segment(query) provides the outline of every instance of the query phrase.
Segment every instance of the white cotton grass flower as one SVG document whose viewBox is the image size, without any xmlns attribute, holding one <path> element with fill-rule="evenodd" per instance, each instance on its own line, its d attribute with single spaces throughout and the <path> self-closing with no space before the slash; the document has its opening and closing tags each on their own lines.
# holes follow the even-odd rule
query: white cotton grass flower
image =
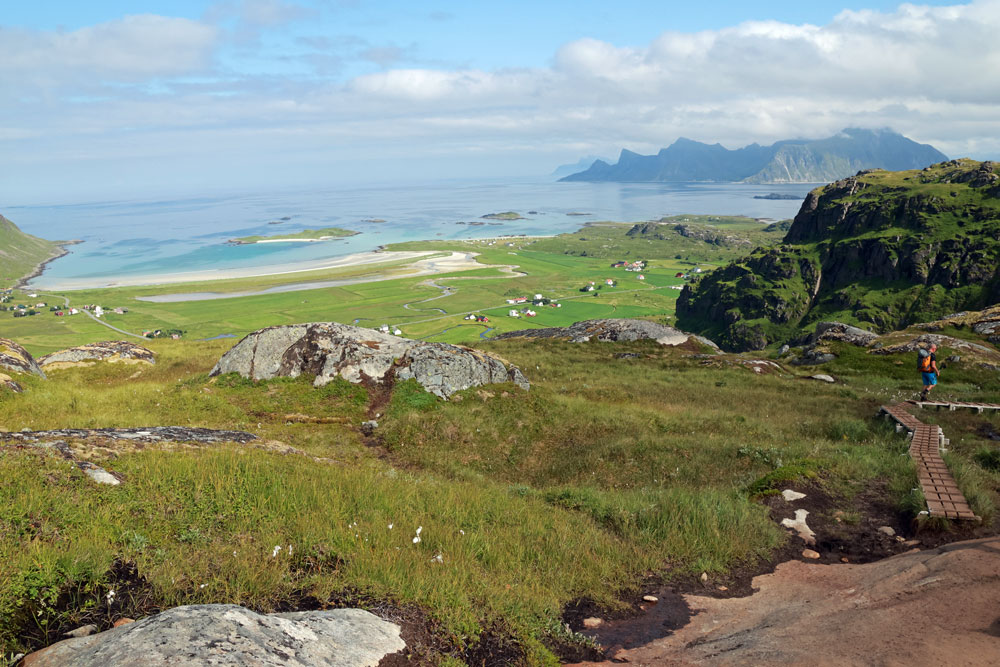
<svg viewBox="0 0 1000 667">
<path fill-rule="evenodd" d="M 109 590 L 106 596 L 107 604 L 111 605 L 115 598 L 116 594 L 116 593 L 113 589 L 109 589 Z"/>
<path fill-rule="evenodd" d="M 389 523 L 388 525 L 388 529 L 391 530 L 392 530 L 394 525 L 393 523 Z"/>
<path fill-rule="evenodd" d="M 443 558 L 442 554 L 438 553 L 431 560 L 431 562 L 438 563 L 443 563 Z"/>
<path fill-rule="evenodd" d="M 287 552 L 289 556 L 291 556 L 293 552 L 293 548 L 291 544 L 289 544 L 287 548 Z"/>
<path fill-rule="evenodd" d="M 273 549 L 272 554 L 272 558 L 276 558 L 278 554 L 281 550 L 283 548 L 279 545 L 276 545 Z"/>
<path fill-rule="evenodd" d="M 416 535 L 413 539 L 412 541 L 415 545 L 416 544 L 421 542 L 421 538 L 420 535 L 422 531 L 422 526 L 419 526 L 416 530 Z"/>
<path fill-rule="evenodd" d="M 464 536 L 465 534 L 464 530 L 461 529 L 459 530 L 460 534 Z"/>
</svg>

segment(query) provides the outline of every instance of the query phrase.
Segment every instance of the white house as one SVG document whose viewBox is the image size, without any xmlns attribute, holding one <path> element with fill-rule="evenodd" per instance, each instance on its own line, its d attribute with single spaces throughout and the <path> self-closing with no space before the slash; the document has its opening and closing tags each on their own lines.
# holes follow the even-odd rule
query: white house
<svg viewBox="0 0 1000 667">
<path fill-rule="evenodd" d="M 393 329 L 393 335 L 400 336 L 402 335 L 402 331 L 398 327 Z"/>
<path fill-rule="evenodd" d="M 511 309 L 509 312 L 509 316 L 512 317 L 519 317 L 520 315 L 519 311 L 515 309 Z"/>
<path fill-rule="evenodd" d="M 94 307 L 94 313 L 95 317 L 100 318 L 103 314 L 104 313 L 103 308 L 99 305 L 98 305 Z"/>
</svg>

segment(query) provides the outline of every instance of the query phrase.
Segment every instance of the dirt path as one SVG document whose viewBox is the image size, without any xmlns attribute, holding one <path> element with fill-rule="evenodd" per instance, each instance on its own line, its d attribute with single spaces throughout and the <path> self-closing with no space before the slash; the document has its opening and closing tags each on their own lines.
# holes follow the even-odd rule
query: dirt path
<svg viewBox="0 0 1000 667">
<path fill-rule="evenodd" d="M 1000 537 L 995 536 L 922 551 L 915 550 L 873 563 L 824 565 L 795 560 L 780 564 L 774 573 L 756 577 L 752 584 L 759 590 L 749 597 L 724 599 L 691 595 L 682 596 L 693 614 L 690 621 L 671 635 L 637 647 L 619 650 L 607 661 L 579 665 L 806 665 L 905 665 L 918 667 L 936 665 L 1000 665 Z"/>
</svg>

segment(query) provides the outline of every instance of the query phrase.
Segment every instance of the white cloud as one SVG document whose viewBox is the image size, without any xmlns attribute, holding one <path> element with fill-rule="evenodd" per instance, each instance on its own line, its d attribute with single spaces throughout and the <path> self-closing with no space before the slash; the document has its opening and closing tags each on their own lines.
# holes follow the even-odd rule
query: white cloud
<svg viewBox="0 0 1000 667">
<path fill-rule="evenodd" d="M 64 82 L 81 76 L 122 81 L 144 80 L 153 77 L 184 75 L 207 67 L 218 34 L 214 28 L 192 20 L 151 15 L 135 15 L 73 31 L 33 31 L 0 27 L 0 41 L 4 46 L 4 56 L 0 61 L 0 78 L 23 86 L 43 82 Z"/>
<path fill-rule="evenodd" d="M 1000 0 L 982 0 L 952 7 L 900 6 L 895 12 L 847 11 L 821 26 L 759 21 L 694 33 L 664 32 L 645 46 L 623 46 L 592 39 L 574 40 L 555 50 L 550 66 L 520 69 L 395 68 L 342 81 L 333 80 L 342 62 L 377 47 L 362 40 L 332 36 L 290 38 L 293 47 L 317 50 L 326 63 L 311 76 L 185 75 L 206 71 L 225 34 L 205 23 L 151 16 L 131 17 L 66 34 L 0 30 L 7 54 L 0 64 L 0 84 L 10 89 L 0 144 L 6 154 L 31 151 L 33 162 L 58 153 L 99 157 L 127 149 L 129 156 L 211 154 L 221 162 L 232 151 L 266 160 L 292 156 L 314 165 L 334 156 L 367 158 L 499 152 L 522 151 L 527 164 L 537 155 L 616 154 L 620 147 L 651 153 L 682 136 L 734 146 L 786 138 L 827 136 L 847 126 L 888 127 L 954 155 L 1000 156 Z M 239 8 L 258 7 L 257 23 L 289 21 L 298 5 L 274 0 L 246 1 Z M 81 81 L 158 81 L 164 89 L 155 95 L 130 86 L 81 88 Z M 391 46 L 366 54 L 385 66 L 401 53 Z M 48 83 L 47 95 L 27 95 L 39 81 Z M 122 128 L 128 128 L 128 147 L 121 147 Z M 456 157 L 456 174 L 469 174 Z"/>
</svg>

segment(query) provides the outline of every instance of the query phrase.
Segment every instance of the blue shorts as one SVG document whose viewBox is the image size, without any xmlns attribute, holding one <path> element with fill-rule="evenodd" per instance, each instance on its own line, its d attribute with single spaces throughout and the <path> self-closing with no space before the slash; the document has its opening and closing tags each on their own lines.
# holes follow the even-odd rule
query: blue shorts
<svg viewBox="0 0 1000 667">
<path fill-rule="evenodd" d="M 928 386 L 933 386 L 937 384 L 937 374 L 933 372 L 922 372 L 923 385 Z"/>
</svg>

